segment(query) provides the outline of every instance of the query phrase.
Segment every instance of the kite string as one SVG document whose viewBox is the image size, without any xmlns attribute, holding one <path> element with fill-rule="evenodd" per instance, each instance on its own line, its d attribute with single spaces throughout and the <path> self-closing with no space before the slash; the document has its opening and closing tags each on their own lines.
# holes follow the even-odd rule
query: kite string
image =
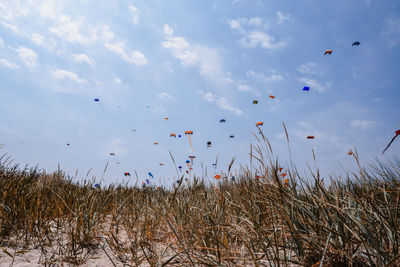
<svg viewBox="0 0 400 267">
<path fill-rule="evenodd" d="M 189 141 L 191 146 L 192 151 L 194 151 L 191 141 L 190 134 L 187 136 L 189 137 Z"/>
</svg>

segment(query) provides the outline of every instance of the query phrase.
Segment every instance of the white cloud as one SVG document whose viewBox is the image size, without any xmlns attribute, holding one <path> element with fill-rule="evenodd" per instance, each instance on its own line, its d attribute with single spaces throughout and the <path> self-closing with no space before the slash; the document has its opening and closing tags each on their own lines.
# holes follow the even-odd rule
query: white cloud
<svg viewBox="0 0 400 267">
<path fill-rule="evenodd" d="M 228 102 L 227 98 L 223 97 L 219 97 L 216 95 L 210 92 L 207 92 L 207 93 L 201 90 L 197 90 L 197 94 L 198 93 L 202 96 L 205 101 L 209 102 L 214 103 L 221 108 L 227 110 L 236 114 L 236 115 L 240 115 L 243 113 L 242 110 L 239 109 L 235 107 Z"/>
<path fill-rule="evenodd" d="M 197 94 L 198 93 L 202 96 L 205 101 L 210 102 L 214 102 L 216 98 L 216 95 L 210 92 L 206 93 L 205 92 L 201 90 L 197 90 Z"/>
<path fill-rule="evenodd" d="M 303 64 L 299 66 L 296 68 L 297 70 L 298 71 L 305 74 L 313 74 L 317 73 L 316 69 L 318 65 L 314 62 L 310 62 Z"/>
<path fill-rule="evenodd" d="M 249 91 L 251 90 L 251 87 L 247 85 L 239 84 L 238 83 L 237 87 L 239 91 L 244 91 L 242 92 Z"/>
<path fill-rule="evenodd" d="M 14 63 L 12 63 L 5 59 L 0 59 L 0 63 L 5 66 L 9 68 L 13 68 L 12 69 L 18 68 L 18 65 Z"/>
<path fill-rule="evenodd" d="M 244 27 L 245 28 L 249 26 L 247 25 L 259 27 L 261 26 L 266 27 L 269 25 L 265 23 L 264 23 L 262 18 L 256 17 L 255 17 L 247 19 L 248 18 L 240 18 L 228 20 L 228 23 L 232 29 L 240 31 L 241 33 L 245 33 Z"/>
<path fill-rule="evenodd" d="M 277 11 L 276 13 L 278 17 L 278 22 L 276 23 L 280 24 L 284 22 L 284 21 L 289 19 L 290 17 L 290 15 L 289 14 L 285 14 L 280 11 Z"/>
<path fill-rule="evenodd" d="M 267 82 L 278 81 L 283 80 L 283 76 L 279 74 L 273 73 L 271 75 L 267 76 L 261 73 L 257 73 L 252 70 L 249 70 L 246 74 L 247 77 L 252 77 L 260 81 Z M 276 71 L 271 71 L 274 72 Z"/>
<path fill-rule="evenodd" d="M 134 7 L 136 6 L 130 5 L 129 8 L 130 11 L 133 24 L 136 24 L 134 25 L 138 24 L 139 21 L 138 8 Z"/>
<path fill-rule="evenodd" d="M 9 29 L 13 31 L 14 33 L 19 34 L 19 32 L 20 32 L 18 27 L 16 25 L 4 22 L 5 21 L 1 21 L 0 24 L 4 26 L 4 27 Z"/>
<path fill-rule="evenodd" d="M 236 114 L 237 115 L 241 115 L 243 112 L 239 109 L 235 107 L 228 103 L 228 101 L 225 97 L 221 97 L 217 99 L 216 102 L 218 106 L 224 109 L 232 112 Z"/>
<path fill-rule="evenodd" d="M 73 61 L 79 63 L 86 63 L 90 65 L 93 65 L 94 63 L 95 62 L 91 59 L 85 54 L 71 54 L 72 58 Z"/>
<path fill-rule="evenodd" d="M 50 27 L 50 32 L 56 35 L 63 40 L 73 43 L 78 43 L 83 45 L 95 42 L 98 38 L 95 30 L 89 27 L 83 27 L 87 25 L 87 24 L 82 16 L 77 20 L 72 20 L 69 16 L 65 15 L 61 15 L 58 19 L 58 25 L 55 27 Z"/>
<path fill-rule="evenodd" d="M 118 41 L 113 43 L 107 42 L 105 43 L 105 47 L 111 51 L 115 53 L 121 55 L 122 59 L 129 63 L 132 63 L 139 66 L 148 64 L 147 58 L 140 52 L 138 51 L 125 51 L 125 43 L 121 42 L 122 41 Z"/>
<path fill-rule="evenodd" d="M 309 86 L 310 88 L 310 90 L 314 90 L 318 92 L 322 92 L 326 90 L 326 89 L 332 85 L 332 82 L 328 82 L 324 84 L 321 83 L 316 80 L 303 77 L 298 79 L 300 80 L 299 81 Z"/>
<path fill-rule="evenodd" d="M 253 25 L 261 25 L 262 23 L 262 19 L 258 17 L 253 17 L 255 18 L 251 18 L 248 20 L 248 24 Z"/>
<path fill-rule="evenodd" d="M 4 47 L 4 43 L 1 37 L 0 38 L 0 47 Z"/>
<path fill-rule="evenodd" d="M 102 38 L 106 41 L 110 41 L 114 39 L 115 35 L 114 34 L 111 30 L 109 25 L 104 25 L 101 30 L 102 34 Z"/>
<path fill-rule="evenodd" d="M 44 36 L 41 35 L 37 33 L 32 33 L 30 38 L 33 43 L 37 45 L 41 45 L 43 42 Z"/>
<path fill-rule="evenodd" d="M 178 37 L 174 36 L 173 29 L 169 25 L 165 24 L 164 27 L 164 32 L 166 41 L 162 42 L 162 46 L 170 50 L 175 58 L 179 59 L 183 66 L 192 66 L 197 67 L 200 74 L 201 75 L 208 80 L 216 84 L 224 84 L 231 83 L 229 77 L 226 77 L 225 72 L 223 67 L 222 58 L 219 53 L 215 50 L 208 47 L 202 46 L 196 46 L 192 47 L 186 39 L 182 37 Z"/>
<path fill-rule="evenodd" d="M 36 52 L 31 49 L 21 46 L 19 46 L 16 50 L 20 59 L 24 62 L 25 65 L 31 68 L 36 67 L 37 63 L 37 60 L 38 56 Z"/>
<path fill-rule="evenodd" d="M 359 120 L 352 120 L 350 123 L 352 127 L 360 128 L 364 130 L 369 129 L 375 127 L 375 123 L 373 121 Z"/>
<path fill-rule="evenodd" d="M 255 47 L 260 46 L 267 49 L 272 49 L 272 50 L 281 48 L 285 46 L 286 46 L 286 42 L 282 41 L 277 42 L 274 37 L 266 33 L 258 31 L 252 31 L 241 38 L 241 43 L 246 46 L 251 47 Z"/>
<path fill-rule="evenodd" d="M 85 79 L 79 78 L 80 77 L 76 74 L 72 72 L 60 69 L 56 69 L 58 70 L 52 71 L 52 73 L 53 77 L 60 80 L 69 79 L 74 81 L 78 83 L 87 83 L 87 81 Z"/>
<path fill-rule="evenodd" d="M 167 40 L 161 43 L 163 47 L 171 50 L 174 57 L 178 58 L 183 66 L 187 66 L 194 65 L 198 62 L 198 58 L 187 41 L 182 37 L 175 37 L 173 34 L 173 30 L 169 25 L 165 24 L 164 27 L 164 31 L 166 39 Z"/>
<path fill-rule="evenodd" d="M 169 94 L 165 92 L 161 92 L 156 96 L 161 99 L 171 98 L 173 97 Z"/>
<path fill-rule="evenodd" d="M 115 78 L 114 80 L 116 84 L 121 84 L 122 82 L 119 78 Z"/>
</svg>

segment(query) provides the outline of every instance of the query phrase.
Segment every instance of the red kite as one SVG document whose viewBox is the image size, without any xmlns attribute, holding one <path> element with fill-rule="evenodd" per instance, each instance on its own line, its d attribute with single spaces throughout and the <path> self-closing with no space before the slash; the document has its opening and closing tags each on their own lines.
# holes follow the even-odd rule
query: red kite
<svg viewBox="0 0 400 267">
<path fill-rule="evenodd" d="M 168 117 L 164 117 L 164 120 L 168 120 Z"/>
<path fill-rule="evenodd" d="M 350 151 L 345 154 L 347 155 L 353 155 L 353 154 L 352 150 L 348 150 Z"/>
<path fill-rule="evenodd" d="M 257 125 L 255 126 L 263 126 L 263 122 L 259 122 L 255 124 Z"/>
<path fill-rule="evenodd" d="M 158 142 L 154 142 L 154 145 L 158 145 L 159 143 Z"/>
<path fill-rule="evenodd" d="M 388 149 L 391 144 L 395 139 L 396 137 L 400 135 L 400 129 L 396 131 L 395 134 L 395 135 L 387 146 L 383 151 L 382 154 Z"/>
<path fill-rule="evenodd" d="M 276 97 L 273 95 L 269 95 L 269 98 L 274 99 Z"/>
<path fill-rule="evenodd" d="M 130 176 L 130 173 L 129 172 L 125 172 L 124 175 L 126 176 Z"/>
<path fill-rule="evenodd" d="M 328 49 L 327 49 L 324 54 L 324 55 L 328 54 L 331 55 L 332 54 L 332 50 Z"/>
<path fill-rule="evenodd" d="M 221 175 L 215 175 L 214 178 L 218 180 L 221 178 Z"/>
<path fill-rule="evenodd" d="M 314 139 L 314 136 L 307 136 L 306 139 Z"/>
<path fill-rule="evenodd" d="M 176 139 L 176 134 L 175 133 L 171 133 L 170 136 L 171 137 L 175 137 Z"/>
</svg>

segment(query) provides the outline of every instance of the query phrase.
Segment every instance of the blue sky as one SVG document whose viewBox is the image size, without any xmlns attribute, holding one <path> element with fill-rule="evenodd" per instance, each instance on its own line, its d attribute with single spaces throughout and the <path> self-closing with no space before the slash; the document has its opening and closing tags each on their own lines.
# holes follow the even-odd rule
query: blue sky
<svg viewBox="0 0 400 267">
<path fill-rule="evenodd" d="M 301 172 L 307 171 L 307 162 L 313 167 L 312 148 L 317 156 L 317 164 L 325 176 L 354 167 L 354 160 L 345 153 L 355 146 L 363 163 L 376 159 L 392 159 L 400 149 L 400 140 L 396 140 L 382 157 L 381 152 L 400 127 L 399 63 L 400 59 L 400 3 L 396 1 L 359 0 L 355 1 L 249 1 L 243 0 L 205 1 L 0 1 L 0 133 L 1 153 L 7 153 L 20 165 L 36 166 L 51 171 L 58 167 L 72 174 L 78 169 L 78 178 L 84 177 L 88 170 L 99 179 L 107 162 L 111 162 L 105 176 L 106 182 L 122 181 L 124 172 L 138 173 L 141 182 L 148 177 L 147 172 L 155 174 L 154 183 L 169 184 L 175 179 L 176 172 L 169 155 L 170 150 L 178 165 L 184 166 L 188 156 L 195 154 L 194 171 L 199 176 L 206 167 L 210 175 L 226 170 L 232 157 L 236 157 L 235 169 L 249 163 L 249 144 L 257 142 L 252 132 L 257 133 L 256 122 L 263 121 L 262 129 L 271 142 L 274 154 L 285 168 L 289 163 L 288 151 L 282 124 L 283 120 L 288 128 L 294 162 Z M 193 152 L 184 133 L 192 129 Z M 212 164 L 218 155 L 218 169 L 213 171 Z M 325 49 L 333 49 L 332 55 L 323 56 Z M 307 135 L 315 135 L 315 140 L 306 140 Z M 301 91 L 304 86 L 310 86 L 310 92 Z M 352 46 L 353 41 L 360 41 L 360 47 Z M 170 138 L 172 132 L 183 137 Z M 212 141 L 212 147 L 207 149 L 206 142 Z M 252 100 L 259 100 L 259 105 L 253 105 Z M 218 123 L 223 117 L 227 123 Z"/>
</svg>

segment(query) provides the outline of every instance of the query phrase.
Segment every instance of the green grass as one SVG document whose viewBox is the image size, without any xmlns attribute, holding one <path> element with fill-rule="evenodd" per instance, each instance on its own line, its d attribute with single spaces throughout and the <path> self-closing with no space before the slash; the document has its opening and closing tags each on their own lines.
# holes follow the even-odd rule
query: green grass
<svg viewBox="0 0 400 267">
<path fill-rule="evenodd" d="M 252 146 L 251 167 L 242 167 L 234 182 L 228 179 L 232 164 L 225 175 L 213 187 L 196 177 L 188 182 L 181 178 L 180 184 L 171 190 L 153 187 L 139 188 L 116 183 L 99 189 L 94 188 L 94 182 L 88 179 L 78 182 L 60 171 L 48 174 L 42 171 L 15 166 L 4 155 L 0 161 L 0 249 L 10 257 L 16 256 L 9 251 L 35 247 L 41 251 L 40 263 L 46 266 L 63 262 L 78 265 L 102 252 L 106 253 L 111 265 L 140 266 L 242 266 L 246 265 L 253 266 L 400 266 L 399 237 L 400 233 L 399 212 L 400 186 L 400 162 L 396 159 L 392 162 L 378 162 L 366 168 L 359 165 L 358 170 L 343 177 L 321 179 L 318 169 L 307 177 L 301 176 L 293 166 L 285 171 L 289 182 L 285 184 L 267 139 L 262 134 L 259 144 Z M 354 153 L 354 160 L 358 161 L 358 155 Z"/>
</svg>

